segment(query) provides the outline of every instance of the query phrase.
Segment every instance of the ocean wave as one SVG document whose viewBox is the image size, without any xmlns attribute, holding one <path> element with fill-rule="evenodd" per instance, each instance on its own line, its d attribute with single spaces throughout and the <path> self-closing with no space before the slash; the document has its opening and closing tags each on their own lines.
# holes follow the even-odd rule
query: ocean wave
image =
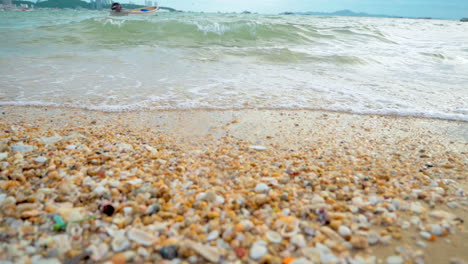
<svg viewBox="0 0 468 264">
<path fill-rule="evenodd" d="M 35 27 L 16 28 L 14 32 L 8 32 L 17 36 L 22 44 L 31 44 L 50 43 L 53 39 L 62 44 L 76 45 L 80 44 L 101 47 L 106 47 L 146 45 L 160 45 L 174 47 L 202 47 L 217 46 L 242 47 L 280 45 L 313 45 L 317 43 L 330 43 L 346 41 L 350 44 L 374 41 L 389 43 L 396 43 L 374 29 L 364 27 L 354 28 L 350 26 L 324 27 L 308 22 L 287 20 L 279 16 L 274 19 L 270 17 L 263 18 L 239 16 L 181 16 L 169 15 L 150 17 L 112 17 L 103 15 L 79 20 L 72 20 L 67 23 L 63 22 L 47 24 L 40 23 Z"/>
</svg>

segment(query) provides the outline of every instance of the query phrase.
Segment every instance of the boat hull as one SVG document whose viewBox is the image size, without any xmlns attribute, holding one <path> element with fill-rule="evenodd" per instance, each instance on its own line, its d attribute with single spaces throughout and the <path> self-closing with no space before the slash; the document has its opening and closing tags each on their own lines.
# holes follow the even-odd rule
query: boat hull
<svg viewBox="0 0 468 264">
<path fill-rule="evenodd" d="M 110 15 L 115 16 L 150 16 L 155 15 L 155 14 L 159 9 L 159 7 L 142 7 L 144 8 L 140 8 L 128 10 L 124 10 L 120 12 L 110 11 Z"/>
</svg>

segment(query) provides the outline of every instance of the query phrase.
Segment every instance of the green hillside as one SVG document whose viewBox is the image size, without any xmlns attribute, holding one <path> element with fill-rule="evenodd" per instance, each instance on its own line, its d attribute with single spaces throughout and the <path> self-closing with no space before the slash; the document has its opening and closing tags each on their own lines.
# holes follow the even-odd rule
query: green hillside
<svg viewBox="0 0 468 264">
<path fill-rule="evenodd" d="M 42 2 L 35 4 L 35 7 L 40 8 L 86 8 L 90 8 L 90 4 L 84 1 L 78 0 L 47 0 L 49 1 Z"/>
<path fill-rule="evenodd" d="M 13 1 L 13 4 L 16 5 L 27 4 L 28 6 L 35 5 L 35 2 L 27 1 Z"/>
<path fill-rule="evenodd" d="M 13 1 L 13 4 L 17 5 L 26 4 L 29 6 L 33 6 L 37 8 L 77 8 L 96 9 L 94 4 L 79 0 L 50 0 L 38 3 L 29 1 Z M 134 9 L 143 7 L 142 5 L 128 4 L 123 3 L 122 6 L 126 9 Z M 172 8 L 168 7 L 159 7 L 172 12 L 177 10 Z M 110 5 L 106 6 L 103 6 L 103 9 L 110 9 Z"/>
</svg>

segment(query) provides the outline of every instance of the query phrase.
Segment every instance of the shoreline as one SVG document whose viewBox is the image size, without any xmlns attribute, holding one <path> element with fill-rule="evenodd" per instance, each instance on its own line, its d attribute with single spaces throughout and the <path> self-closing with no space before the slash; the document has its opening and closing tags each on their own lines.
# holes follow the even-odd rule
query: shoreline
<svg viewBox="0 0 468 264">
<path fill-rule="evenodd" d="M 106 112 L 76 108 L 25 106 L 0 106 L 0 114 L 5 113 L 4 117 L 10 120 L 24 118 L 28 121 L 37 121 L 43 118 L 62 120 L 69 118 L 78 118 L 79 123 L 86 125 L 83 120 L 95 118 L 104 121 L 103 126 L 107 121 L 114 122 L 116 117 L 124 125 L 128 125 L 135 129 L 143 126 L 149 129 L 168 132 L 173 136 L 188 137 L 212 134 L 216 136 L 229 135 L 242 139 L 254 141 L 265 140 L 260 136 L 256 138 L 255 134 L 280 134 L 276 141 L 272 135 L 268 135 L 270 140 L 278 144 L 282 140 L 298 145 L 304 140 L 308 141 L 324 135 L 315 129 L 320 125 L 320 129 L 335 133 L 336 138 L 342 137 L 346 138 L 358 132 L 377 137 L 398 135 L 399 136 L 410 136 L 414 134 L 432 135 L 444 140 L 444 144 L 466 151 L 468 143 L 468 123 L 463 121 L 435 119 L 422 117 L 378 115 L 316 110 L 303 110 L 299 109 L 289 110 L 259 110 L 255 109 L 233 110 L 199 109 L 114 112 Z M 59 122 L 51 126 L 62 126 Z M 333 121 L 339 130 L 332 126 Z"/>
<path fill-rule="evenodd" d="M 1 217 L 0 228 L 7 246 L 15 246 L 19 255 L 0 245 L 0 259 L 13 261 L 49 258 L 61 261 L 86 256 L 94 261 L 161 262 L 168 250 L 175 250 L 182 261 L 205 262 L 268 261 L 278 263 L 291 260 L 341 260 L 353 258 L 361 263 L 386 263 L 388 257 L 406 261 L 424 260 L 428 263 L 468 262 L 465 246 L 468 242 L 468 166 L 467 162 L 468 124 L 463 122 L 416 118 L 364 115 L 296 110 L 245 110 L 239 111 L 217 110 L 129 112 L 109 113 L 71 109 L 1 106 L 0 152 L 3 156 L 0 166 Z M 76 224 L 80 232 L 78 241 L 72 230 L 53 231 L 53 218 L 56 214 L 69 222 L 96 217 Z M 34 150 L 21 153 L 13 152 L 13 147 L 21 144 L 32 146 Z M 102 209 L 102 204 L 110 202 L 116 210 L 108 217 Z M 42 241 L 41 237 L 49 242 L 49 249 L 36 247 L 33 241 Z M 148 213 L 155 205 L 159 206 L 158 212 Z M 51 189 L 58 194 L 55 198 L 46 189 Z M 274 242 L 278 234 L 282 241 Z"/>
<path fill-rule="evenodd" d="M 353 112 L 341 110 L 320 109 L 314 108 L 284 108 L 264 107 L 222 108 L 195 108 L 165 109 L 138 109 L 116 110 L 104 110 L 71 106 L 45 105 L 38 105 L 6 104 L 4 105 L 0 104 L 0 108 L 4 107 L 8 109 L 15 108 L 24 108 L 47 109 L 57 109 L 65 111 L 79 111 L 112 114 L 146 113 L 159 112 L 234 112 L 257 111 L 268 111 L 277 112 L 281 111 L 290 112 L 319 112 L 341 114 L 347 115 L 366 116 L 397 118 L 410 118 L 419 119 L 436 120 L 452 122 L 468 123 L 468 120 L 464 120 L 453 118 L 434 117 L 415 114 L 414 115 L 408 114 L 396 114 L 392 113 L 386 114 L 368 112 Z"/>
</svg>

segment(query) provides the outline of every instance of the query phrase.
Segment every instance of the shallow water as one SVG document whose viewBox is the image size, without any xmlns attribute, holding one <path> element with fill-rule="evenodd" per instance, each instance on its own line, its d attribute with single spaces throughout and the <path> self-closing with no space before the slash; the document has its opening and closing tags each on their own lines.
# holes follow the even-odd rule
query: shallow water
<svg viewBox="0 0 468 264">
<path fill-rule="evenodd" d="M 253 108 L 284 109 L 318 109 L 356 113 L 392 114 L 468 121 L 468 43 L 466 39 L 468 24 L 455 21 L 379 18 L 219 14 L 181 13 L 161 13 L 153 17 L 110 17 L 107 12 L 83 11 L 37 11 L 33 12 L 0 12 L 0 35 L 2 39 L 0 50 L 0 105 L 34 105 L 76 107 L 104 111 L 117 111 L 159 109 L 249 109 Z"/>
</svg>

